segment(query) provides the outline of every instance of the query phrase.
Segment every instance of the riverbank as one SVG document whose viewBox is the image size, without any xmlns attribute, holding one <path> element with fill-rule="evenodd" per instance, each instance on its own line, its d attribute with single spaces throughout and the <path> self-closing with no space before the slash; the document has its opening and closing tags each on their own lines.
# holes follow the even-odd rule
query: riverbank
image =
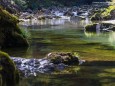
<svg viewBox="0 0 115 86">
<path fill-rule="evenodd" d="M 90 17 L 96 12 L 107 7 L 108 5 L 103 6 L 99 5 L 81 5 L 83 6 L 80 6 L 76 7 L 78 6 L 70 7 L 57 7 L 55 6 L 47 8 L 42 8 L 41 10 L 31 11 L 33 10 L 28 10 L 24 12 L 20 12 L 19 17 L 19 19 L 23 20 L 26 19 L 36 19 L 40 20 L 49 19 L 56 19 L 60 18 L 65 19 L 69 19 L 71 17 L 78 17 L 82 19 L 85 19 L 86 17 Z"/>
</svg>

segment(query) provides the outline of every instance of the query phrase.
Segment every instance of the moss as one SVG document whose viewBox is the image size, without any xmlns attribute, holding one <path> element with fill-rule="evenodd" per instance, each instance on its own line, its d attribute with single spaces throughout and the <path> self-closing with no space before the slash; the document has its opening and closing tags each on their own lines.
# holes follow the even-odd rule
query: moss
<svg viewBox="0 0 115 86">
<path fill-rule="evenodd" d="M 75 55 L 75 54 L 68 52 L 51 52 L 53 53 L 49 53 L 47 56 L 48 59 L 51 60 L 52 63 L 56 64 L 63 63 L 68 65 L 79 64 L 79 61 L 78 56 Z"/>
<path fill-rule="evenodd" d="M 19 74 L 17 70 L 16 69 L 14 62 L 10 59 L 9 55 L 1 51 L 0 52 L 0 61 L 1 65 L 0 63 L 1 69 L 0 70 L 0 74 L 1 78 L 0 76 L 1 82 L 2 85 L 0 86 L 10 86 L 8 85 L 13 86 L 15 86 L 19 81 Z"/>
<path fill-rule="evenodd" d="M 101 13 L 96 13 L 91 17 L 91 21 L 98 20 L 100 20 L 101 19 L 100 14 Z"/>
<path fill-rule="evenodd" d="M 6 26 L 7 28 L 6 24 L 7 25 L 10 27 L 16 27 L 18 22 L 19 22 L 18 18 L 13 15 L 9 13 L 5 10 L 3 10 L 0 6 L 0 26 L 4 26 L 2 27 Z M 20 30 L 18 28 L 15 29 Z"/>
<path fill-rule="evenodd" d="M 17 18 L 13 15 L 9 13 L 5 10 L 3 10 L 0 6 L 0 46 L 3 47 L 16 47 L 16 45 L 20 46 L 24 46 L 22 47 L 26 46 L 30 45 L 29 44 L 26 38 L 25 34 L 23 34 L 23 33 L 19 27 L 18 26 L 18 22 L 19 22 L 18 18 Z"/>
<path fill-rule="evenodd" d="M 115 6 L 110 6 L 103 11 L 95 13 L 91 18 L 92 22 L 94 20 L 107 20 L 114 19 L 115 17 Z"/>
<path fill-rule="evenodd" d="M 29 31 L 27 31 L 29 30 L 25 28 L 21 28 L 21 31 L 24 37 L 28 39 L 31 39 L 31 35 Z"/>
<path fill-rule="evenodd" d="M 102 16 L 105 16 L 110 15 L 111 11 L 115 10 L 115 6 L 109 6 L 102 14 Z"/>
</svg>

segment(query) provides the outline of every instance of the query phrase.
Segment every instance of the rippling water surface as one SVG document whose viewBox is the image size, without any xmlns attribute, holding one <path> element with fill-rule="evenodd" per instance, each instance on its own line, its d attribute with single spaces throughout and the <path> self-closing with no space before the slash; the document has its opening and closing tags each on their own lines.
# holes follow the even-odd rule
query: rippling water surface
<svg viewBox="0 0 115 86">
<path fill-rule="evenodd" d="M 55 73 L 51 74 L 39 74 L 39 76 L 35 77 L 31 77 L 22 79 L 20 83 L 20 86 L 115 86 L 115 32 L 107 32 L 99 33 L 97 34 L 84 32 L 84 26 L 87 24 L 91 23 L 88 19 L 84 20 L 77 19 L 73 18 L 74 19 L 61 20 L 63 19 L 51 20 L 38 20 L 40 21 L 35 20 L 27 21 L 23 23 L 20 24 L 21 29 L 22 28 L 26 31 L 30 33 L 31 37 L 31 39 L 29 39 L 30 43 L 30 47 L 27 49 L 17 48 L 19 49 L 13 49 L 3 50 L 9 52 L 10 56 L 29 58 L 44 58 L 47 53 L 55 51 L 55 52 L 59 51 L 63 51 L 68 52 L 68 51 L 72 52 L 76 52 L 80 55 L 80 59 L 84 59 L 87 62 L 80 66 L 73 66 L 66 69 L 62 71 L 56 71 Z"/>
</svg>

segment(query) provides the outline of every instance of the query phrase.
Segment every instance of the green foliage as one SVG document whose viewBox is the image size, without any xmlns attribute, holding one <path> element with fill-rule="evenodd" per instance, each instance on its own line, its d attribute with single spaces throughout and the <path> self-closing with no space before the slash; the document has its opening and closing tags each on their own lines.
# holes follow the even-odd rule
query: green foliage
<svg viewBox="0 0 115 86">
<path fill-rule="evenodd" d="M 34 10 L 40 7 L 39 6 L 41 0 L 26 0 L 28 8 L 32 9 L 30 10 Z"/>
<path fill-rule="evenodd" d="M 115 10 L 115 6 L 110 6 L 100 15 L 105 16 L 107 16 L 112 15 L 110 14 L 112 10 Z"/>
<path fill-rule="evenodd" d="M 16 4 L 24 10 L 27 8 L 27 4 L 26 0 L 14 0 L 15 4 Z"/>
<path fill-rule="evenodd" d="M 96 12 L 91 18 L 92 22 L 94 20 L 109 20 L 113 18 L 114 20 L 115 16 L 115 6 L 110 6 L 107 8 L 103 10 L 105 11 L 101 10 L 99 11 L 101 12 Z"/>
<path fill-rule="evenodd" d="M 31 35 L 27 29 L 25 28 L 21 28 L 21 31 L 24 37 L 29 39 L 31 36 Z"/>
<path fill-rule="evenodd" d="M 72 55 L 78 57 L 80 57 L 78 53 L 76 52 L 72 52 Z"/>
</svg>

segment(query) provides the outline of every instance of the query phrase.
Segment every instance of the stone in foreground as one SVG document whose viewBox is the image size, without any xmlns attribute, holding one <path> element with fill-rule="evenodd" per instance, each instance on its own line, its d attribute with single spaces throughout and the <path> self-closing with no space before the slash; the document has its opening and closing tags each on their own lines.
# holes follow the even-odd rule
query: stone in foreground
<svg viewBox="0 0 115 86">
<path fill-rule="evenodd" d="M 0 51 L 0 86 L 10 86 L 8 85 L 12 86 L 16 86 L 17 83 L 18 85 L 19 79 L 19 74 L 15 66 L 14 62 L 10 59 L 9 55 L 5 53 Z"/>
</svg>

